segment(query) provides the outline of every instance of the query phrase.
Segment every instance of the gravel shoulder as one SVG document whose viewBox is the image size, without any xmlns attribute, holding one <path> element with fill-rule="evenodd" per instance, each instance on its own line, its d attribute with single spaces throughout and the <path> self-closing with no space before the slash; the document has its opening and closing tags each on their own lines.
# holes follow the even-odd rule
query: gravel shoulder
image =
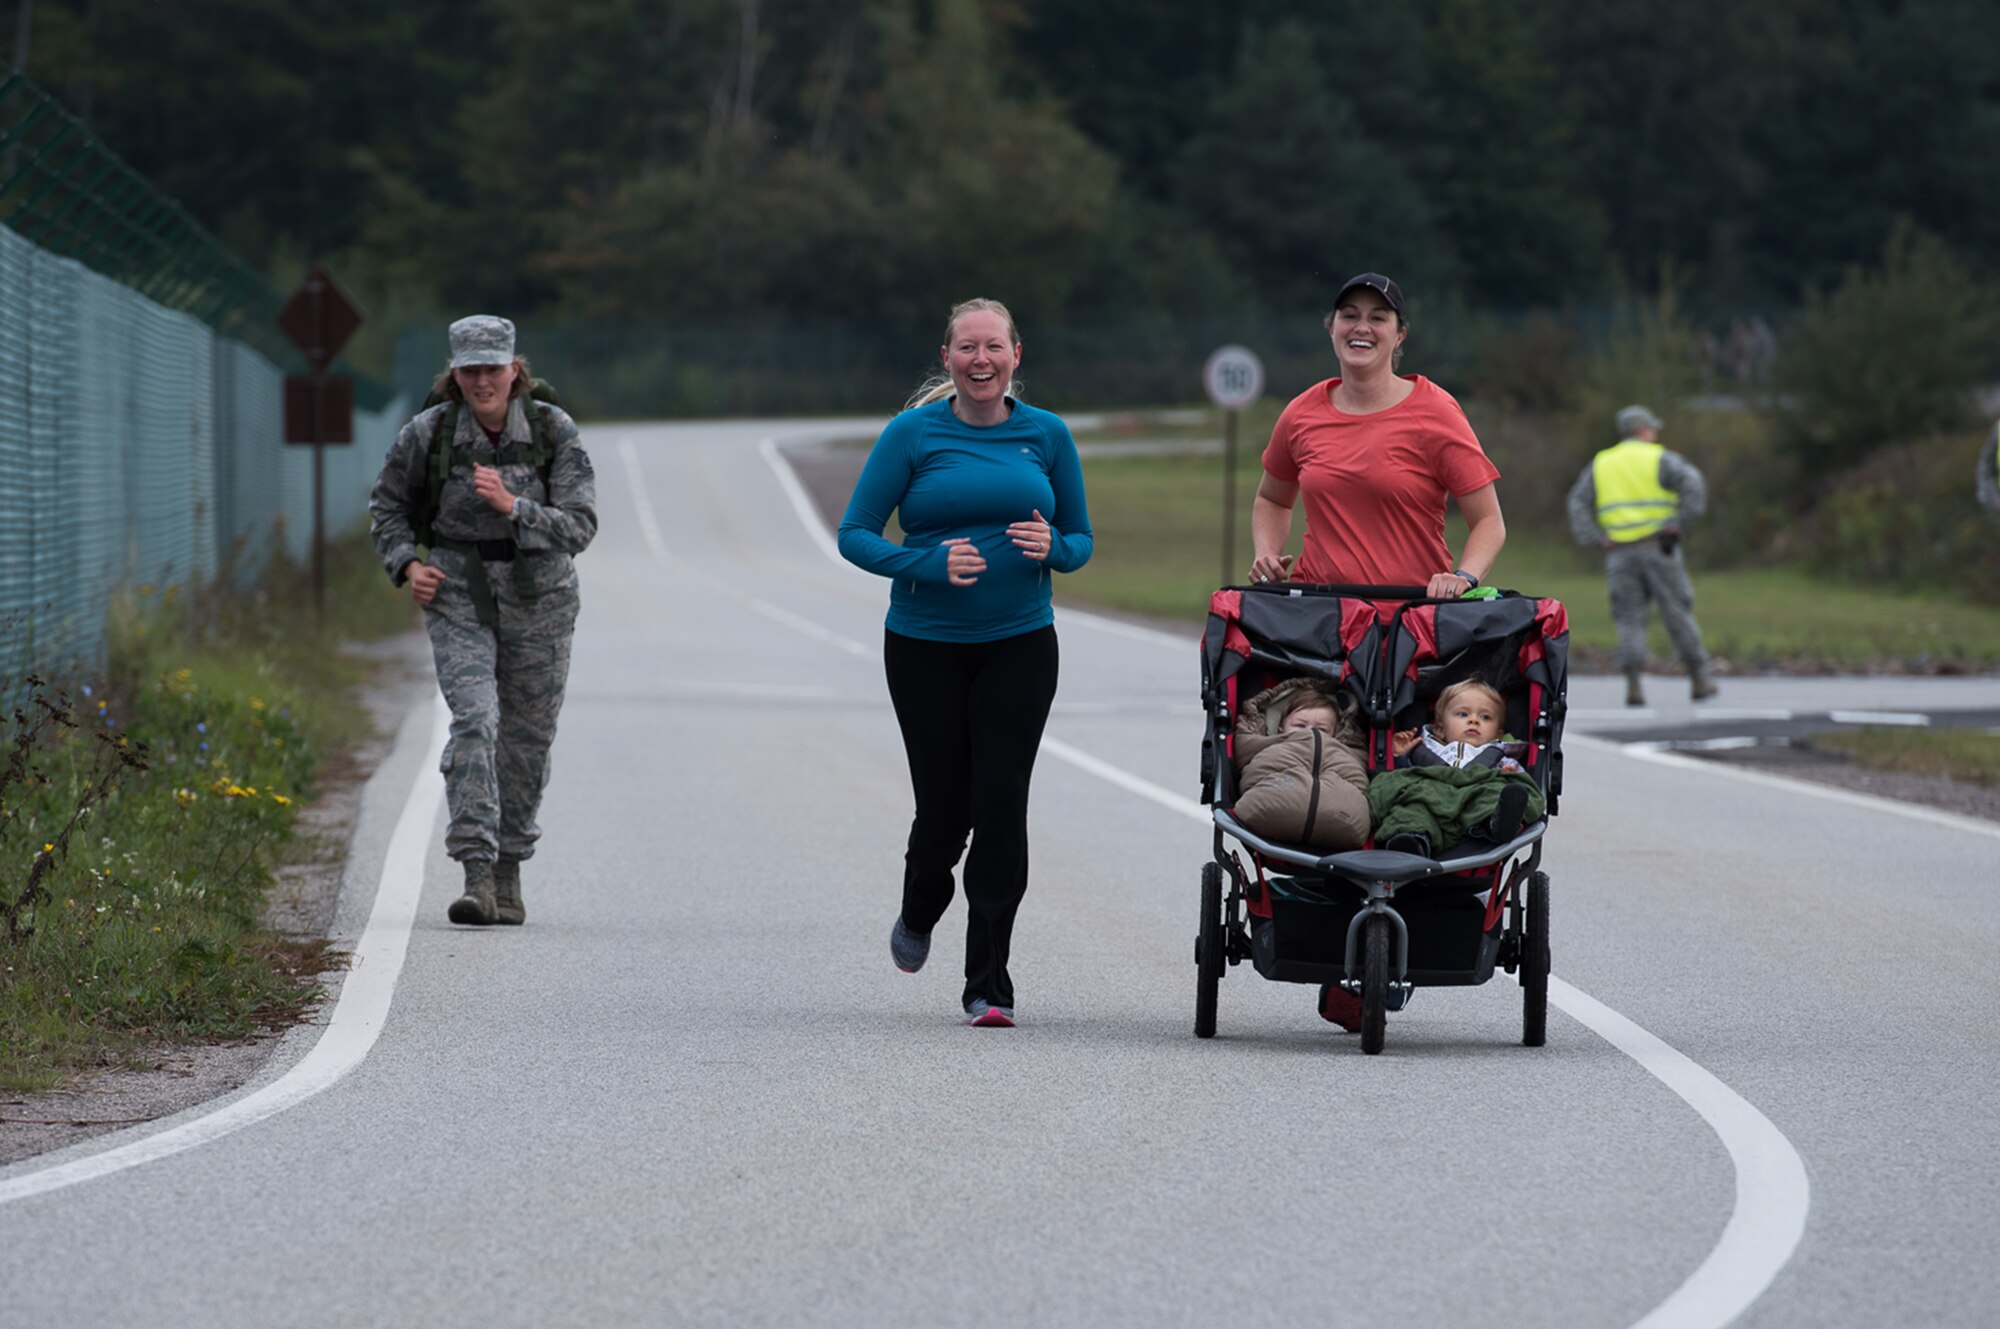
<svg viewBox="0 0 2000 1329">
<path fill-rule="evenodd" d="M 270 1028 L 240 1042 L 185 1046 L 165 1045 L 148 1050 L 133 1064 L 84 1072 L 61 1091 L 0 1096 L 0 1166 L 137 1124 L 168 1117 L 239 1088 L 260 1072 L 285 1030 Z M 374 721 L 374 736 L 353 749 L 335 755 L 322 774 L 317 798 L 299 813 L 297 859 L 281 869 L 267 905 L 266 920 L 275 930 L 295 936 L 328 937 L 338 902 L 349 843 L 365 784 L 390 750 L 400 721 L 435 690 L 428 641 L 420 630 L 383 641 L 349 649 L 379 664 L 362 697 Z"/>
<path fill-rule="evenodd" d="M 1753 768 L 1768 774 L 1825 785 L 1882 798 L 1920 804 L 1964 816 L 2000 822 L 2000 788 L 1938 778 L 1869 770 L 1835 757 L 1819 754 L 1816 759 L 1771 761 L 1739 758 L 1729 763 Z"/>
</svg>

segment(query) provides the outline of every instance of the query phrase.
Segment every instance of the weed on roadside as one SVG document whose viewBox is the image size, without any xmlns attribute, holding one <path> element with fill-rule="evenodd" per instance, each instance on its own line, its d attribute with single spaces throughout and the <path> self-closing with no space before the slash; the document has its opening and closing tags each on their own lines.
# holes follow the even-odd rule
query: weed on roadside
<svg viewBox="0 0 2000 1329">
<path fill-rule="evenodd" d="M 74 1069 L 120 1061 L 150 1044 L 237 1038 L 299 1018 L 319 994 L 318 975 L 341 961 L 320 939 L 275 936 L 260 923 L 273 872 L 293 848 L 295 821 L 330 753 L 364 735 L 369 721 L 352 696 L 363 670 L 318 623 L 307 596 L 286 593 L 282 566 L 252 595 L 175 596 L 172 589 L 137 588 L 112 614 L 108 666 L 101 677 L 56 685 L 35 674 L 14 690 L 23 696 L 0 738 L 0 1090 L 53 1088 Z M 340 554 L 347 571 L 328 593 L 377 596 L 384 632 L 409 623 L 407 610 L 350 541 Z"/>
</svg>

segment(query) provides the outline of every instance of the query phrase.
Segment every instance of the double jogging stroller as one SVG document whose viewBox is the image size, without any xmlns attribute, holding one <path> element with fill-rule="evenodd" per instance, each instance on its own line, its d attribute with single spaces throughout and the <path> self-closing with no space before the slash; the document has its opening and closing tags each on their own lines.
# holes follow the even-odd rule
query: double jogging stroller
<svg viewBox="0 0 2000 1329">
<path fill-rule="evenodd" d="M 1507 734 L 1526 744 L 1519 763 L 1534 778 L 1553 817 L 1561 789 L 1561 737 L 1566 706 L 1568 626 L 1562 603 L 1505 593 L 1490 599 L 1433 600 L 1419 588 L 1277 585 L 1226 588 L 1213 594 L 1203 645 L 1203 800 L 1212 806 L 1215 857 L 1202 868 L 1195 1033 L 1204 1039 L 1215 1035 L 1219 983 L 1226 969 L 1247 959 L 1266 980 L 1321 985 L 1321 1009 L 1342 992 L 1359 997 L 1363 1051 L 1382 1050 L 1388 1010 L 1400 1008 L 1414 987 L 1483 985 L 1497 969 L 1518 974 L 1524 995 L 1524 1044 L 1544 1043 L 1550 954 L 1548 876 L 1539 869 L 1548 818 L 1533 821 L 1506 842 L 1473 841 L 1434 848 L 1435 859 L 1370 847 L 1336 853 L 1265 839 L 1236 819 L 1235 727 L 1243 702 L 1276 683 L 1304 675 L 1322 680 L 1353 699 L 1366 733 L 1366 767 L 1371 779 L 1397 767 L 1392 735 L 1428 721 L 1434 697 L 1451 682 L 1477 675 L 1501 693 Z M 1229 841 L 1248 851 L 1247 865 Z"/>
</svg>

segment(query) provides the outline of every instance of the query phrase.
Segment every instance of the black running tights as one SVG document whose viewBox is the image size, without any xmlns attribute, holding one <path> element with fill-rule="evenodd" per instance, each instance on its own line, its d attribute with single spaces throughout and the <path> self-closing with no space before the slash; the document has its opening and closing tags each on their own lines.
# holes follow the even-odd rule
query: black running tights
<svg viewBox="0 0 2000 1329">
<path fill-rule="evenodd" d="M 954 898 L 953 870 L 965 854 L 963 882 L 968 910 L 963 1003 L 979 999 L 1011 1009 L 1015 1000 L 1007 966 L 1013 922 L 1026 888 L 1028 869 L 1027 812 L 1031 773 L 1057 682 L 1059 648 L 1051 625 L 1022 635 L 981 643 L 939 642 L 886 633 L 884 655 L 887 683 L 906 748 L 915 798 L 915 813 L 906 855 L 902 911 L 905 928 L 921 935 L 932 931 Z"/>
</svg>

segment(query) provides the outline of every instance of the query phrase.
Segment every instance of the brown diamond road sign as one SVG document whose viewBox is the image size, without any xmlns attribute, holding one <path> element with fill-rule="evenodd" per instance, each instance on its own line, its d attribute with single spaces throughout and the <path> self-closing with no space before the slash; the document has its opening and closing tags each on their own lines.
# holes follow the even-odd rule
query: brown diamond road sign
<svg viewBox="0 0 2000 1329">
<path fill-rule="evenodd" d="M 363 321 L 363 313 L 322 264 L 315 266 L 280 312 L 277 321 L 314 369 L 320 370 L 333 361 Z"/>
</svg>

